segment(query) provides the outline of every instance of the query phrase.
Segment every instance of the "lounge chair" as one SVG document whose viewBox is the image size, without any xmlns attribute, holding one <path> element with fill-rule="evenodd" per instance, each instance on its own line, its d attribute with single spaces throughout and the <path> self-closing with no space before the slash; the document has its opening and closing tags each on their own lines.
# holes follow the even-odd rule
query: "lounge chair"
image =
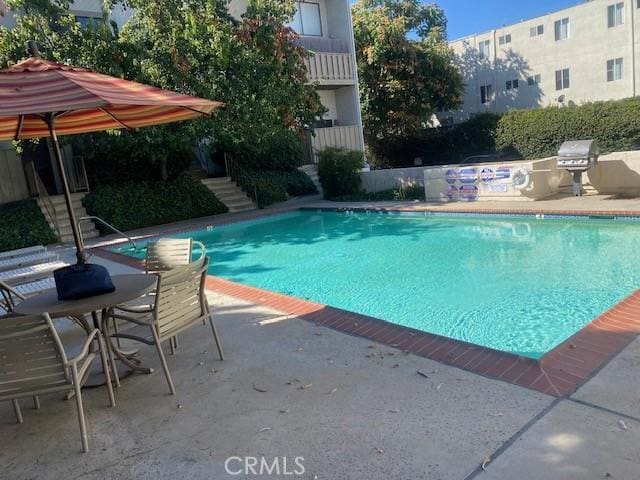
<svg viewBox="0 0 640 480">
<path fill-rule="evenodd" d="M 13 286 L 24 283 L 28 283 L 43 279 L 51 275 L 54 270 L 67 266 L 67 263 L 60 261 L 56 261 L 46 263 L 0 272 L 0 280 Z"/>
<path fill-rule="evenodd" d="M 7 258 L 0 258 L 0 271 L 12 270 L 33 265 L 51 262 L 59 260 L 59 255 L 48 252 L 42 252 L 44 253 L 39 253 Z"/>
<path fill-rule="evenodd" d="M 39 246 L 34 246 L 10 251 L 0 252 L 0 260 L 28 255 L 33 254 L 42 253 L 47 251 L 47 248 L 41 245 L 37 245 Z"/>
<path fill-rule="evenodd" d="M 173 338 L 180 333 L 203 320 L 208 320 L 211 328 L 220 359 L 224 359 L 223 353 L 220 341 L 205 294 L 204 289 L 208 263 L 206 256 L 199 260 L 158 274 L 158 280 L 152 307 L 146 309 L 121 307 L 114 307 L 108 311 L 103 327 L 104 332 L 109 332 L 109 323 L 113 324 L 118 320 L 124 320 L 132 323 L 150 328 L 153 339 L 149 340 L 131 335 L 114 333 L 113 337 L 131 339 L 155 346 L 161 362 L 171 394 L 177 393 L 162 348 L 162 343 Z"/>
<path fill-rule="evenodd" d="M 81 388 L 88 376 L 97 354 L 90 351 L 91 344 L 97 340 L 103 369 L 105 375 L 110 405 L 116 406 L 112 388 L 104 341 L 99 330 L 93 329 L 88 335 L 79 353 L 71 359 L 67 358 L 63 345 L 49 315 L 39 316 L 6 316 L 0 319 L 0 401 L 11 400 L 18 423 L 24 423 L 19 401 L 23 398 L 73 390 L 75 394 L 83 452 L 89 451 Z"/>
</svg>

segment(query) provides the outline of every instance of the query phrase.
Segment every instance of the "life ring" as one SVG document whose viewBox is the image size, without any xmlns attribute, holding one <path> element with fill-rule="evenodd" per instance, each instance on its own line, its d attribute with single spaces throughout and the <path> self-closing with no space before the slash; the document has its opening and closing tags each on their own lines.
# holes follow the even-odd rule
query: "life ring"
<svg viewBox="0 0 640 480">
<path fill-rule="evenodd" d="M 527 188 L 530 184 L 531 180 L 531 176 L 529 171 L 523 168 L 518 168 L 513 171 L 512 177 L 512 181 L 513 187 L 517 190 L 523 190 Z"/>
</svg>

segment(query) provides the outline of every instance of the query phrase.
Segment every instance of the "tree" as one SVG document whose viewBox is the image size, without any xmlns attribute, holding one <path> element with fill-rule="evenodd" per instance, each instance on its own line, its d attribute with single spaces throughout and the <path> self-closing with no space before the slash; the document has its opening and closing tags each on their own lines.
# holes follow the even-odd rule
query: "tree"
<svg viewBox="0 0 640 480">
<path fill-rule="evenodd" d="M 324 111 L 315 90 L 305 82 L 304 50 L 295 45 L 296 34 L 285 25 L 294 11 L 293 0 L 250 0 L 247 12 L 239 22 L 228 15 L 228 0 L 113 0 L 107 3 L 107 9 L 119 4 L 132 10 L 132 18 L 120 29 L 105 17 L 82 28 L 72 15 L 65 14 L 71 0 L 10 0 L 10 8 L 22 12 L 13 30 L 0 29 L 0 67 L 24 58 L 24 42 L 34 38 L 42 47 L 43 57 L 184 93 L 222 101 L 228 105 L 209 119 L 147 129 L 136 132 L 121 132 L 117 135 L 94 134 L 82 140 L 84 151 L 94 153 L 96 160 L 104 162 L 104 154 L 127 154 L 139 165 L 150 164 L 162 179 L 176 170 L 170 163 L 184 164 L 184 160 L 198 139 L 213 138 L 215 148 L 242 156 L 250 167 L 264 163 L 263 156 L 299 148 L 299 136 L 310 127 L 313 119 Z"/>
<path fill-rule="evenodd" d="M 423 4 L 418 0 L 358 0 L 353 9 L 354 32 L 357 52 L 365 140 L 375 162 L 382 165 L 392 163 L 393 146 L 415 135 L 426 127 L 433 114 L 439 110 L 454 108 L 459 104 L 463 90 L 462 78 L 454 64 L 454 55 L 446 41 L 446 20 L 443 10 L 433 4 Z"/>
</svg>

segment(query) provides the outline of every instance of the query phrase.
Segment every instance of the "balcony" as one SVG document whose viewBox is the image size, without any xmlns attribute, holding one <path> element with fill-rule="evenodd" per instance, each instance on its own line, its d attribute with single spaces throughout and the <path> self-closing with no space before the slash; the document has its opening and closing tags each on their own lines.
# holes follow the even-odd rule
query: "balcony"
<svg viewBox="0 0 640 480">
<path fill-rule="evenodd" d="M 317 83 L 321 85 L 351 85 L 355 83 L 356 77 L 354 67 L 353 56 L 348 53 L 335 53 L 317 52 L 311 57 L 304 60 L 308 71 L 308 81 L 311 83 Z"/>
<path fill-rule="evenodd" d="M 350 126 L 341 126 L 326 128 L 319 128 L 315 129 L 315 136 L 311 136 L 310 141 L 315 161 L 317 163 L 317 154 L 327 148 L 333 147 L 351 150 L 362 150 L 362 147 L 358 127 L 354 125 Z"/>
</svg>

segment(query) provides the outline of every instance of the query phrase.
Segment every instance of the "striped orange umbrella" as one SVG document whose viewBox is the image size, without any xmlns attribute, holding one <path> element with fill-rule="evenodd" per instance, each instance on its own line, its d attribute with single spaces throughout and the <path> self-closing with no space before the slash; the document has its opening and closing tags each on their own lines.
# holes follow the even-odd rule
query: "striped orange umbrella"
<svg viewBox="0 0 640 480">
<path fill-rule="evenodd" d="M 57 136 L 124 128 L 131 129 L 191 119 L 210 114 L 224 105 L 223 103 L 185 95 L 93 72 L 87 69 L 68 66 L 39 58 L 34 44 L 30 41 L 29 48 L 32 57 L 0 72 L 0 141 L 50 137 L 54 146 L 54 151 L 61 179 L 77 250 L 78 261 L 82 264 L 85 260 L 60 153 Z"/>
</svg>

